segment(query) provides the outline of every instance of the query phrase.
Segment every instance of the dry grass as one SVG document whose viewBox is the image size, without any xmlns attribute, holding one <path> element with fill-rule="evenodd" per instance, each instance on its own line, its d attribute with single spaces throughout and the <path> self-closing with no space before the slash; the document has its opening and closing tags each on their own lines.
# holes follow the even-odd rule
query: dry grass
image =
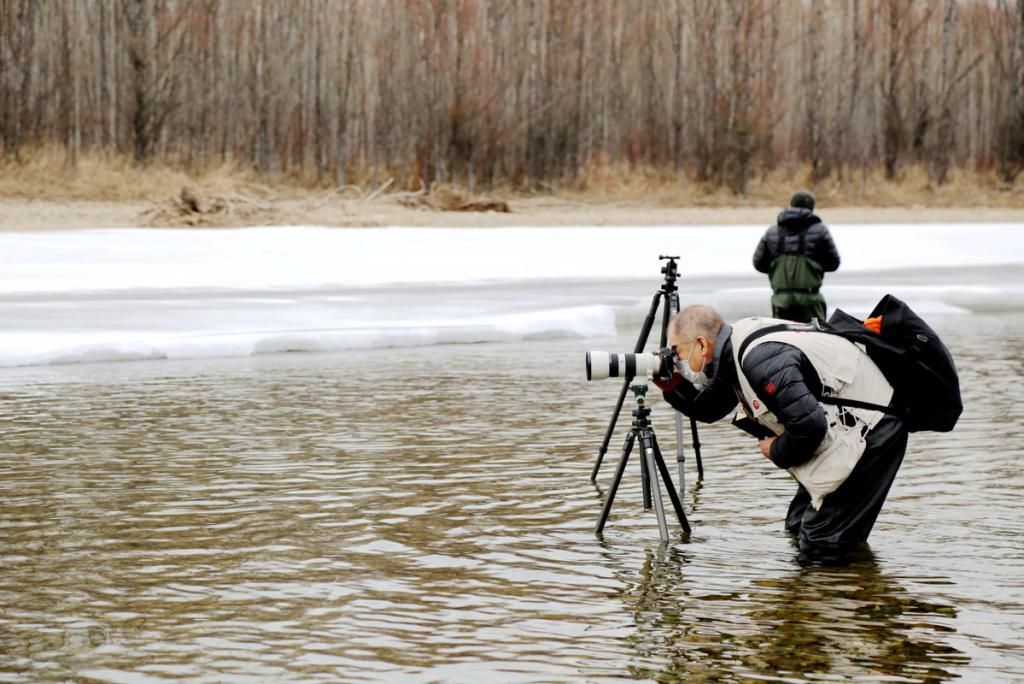
<svg viewBox="0 0 1024 684">
<path fill-rule="evenodd" d="M 593 165 L 581 173 L 577 188 L 557 192 L 560 197 L 583 202 L 638 202 L 659 207 L 713 207 L 774 206 L 784 204 L 796 189 L 805 188 L 814 192 L 820 207 L 977 207 L 1024 208 L 1024 183 L 1008 186 L 1000 182 L 994 173 L 951 171 L 948 182 L 940 187 L 931 186 L 923 166 L 909 166 L 895 181 L 886 181 L 881 169 L 865 172 L 854 170 L 843 183 L 833 177 L 817 183 L 811 182 L 809 168 L 781 169 L 752 179 L 746 195 L 740 196 L 724 188 L 708 186 L 670 172 L 647 168 L 630 168 L 626 165 Z"/>
<path fill-rule="evenodd" d="M 128 156 L 93 153 L 81 156 L 73 169 L 66 166 L 63 148 L 46 147 L 21 153 L 21 163 L 10 160 L 0 160 L 0 196 L 24 199 L 55 200 L 84 200 L 117 202 L 145 200 L 150 201 L 163 201 L 175 196 L 186 186 L 202 188 L 210 194 L 244 194 L 266 199 L 309 195 L 310 189 L 288 184 L 272 187 L 260 181 L 256 173 L 229 164 L 205 168 L 192 173 L 182 171 L 183 166 L 165 162 L 157 162 L 142 168 L 135 167 Z"/>
<path fill-rule="evenodd" d="M 173 214 L 183 188 L 191 188 L 209 200 L 210 206 L 233 207 L 197 220 L 197 224 L 235 224 L 231 212 L 245 214 L 244 206 L 261 209 L 273 223 L 273 205 L 283 204 L 289 212 L 346 199 L 366 203 L 389 199 L 403 201 L 439 211 L 472 210 L 502 210 L 503 202 L 537 198 L 539 194 L 508 187 L 495 188 L 492 203 L 475 208 L 472 202 L 486 198 L 472 198 L 457 188 L 442 185 L 429 195 L 401 193 L 397 183 L 350 186 L 339 192 L 316 186 L 315 179 L 294 174 L 273 185 L 264 182 L 255 171 L 228 164 L 187 172 L 171 161 L 158 162 L 141 169 L 134 166 L 127 155 L 82 154 L 75 169 L 66 166 L 63 148 L 55 146 L 22 152 L 22 162 L 0 161 L 0 197 L 35 200 L 60 201 L 154 202 Z M 597 163 L 587 167 L 576 182 L 554 187 L 541 194 L 558 200 L 588 204 L 615 203 L 653 207 L 734 207 L 781 206 L 797 187 L 813 190 L 821 207 L 951 207 L 1024 208 L 1024 182 L 1007 188 L 991 173 L 975 173 L 953 170 L 948 183 L 940 188 L 931 187 L 923 167 L 908 167 L 897 181 L 885 182 L 880 170 L 868 172 L 854 171 L 843 184 L 833 178 L 811 184 L 806 167 L 777 170 L 752 180 L 746 195 L 740 197 L 726 189 L 706 186 L 669 171 L 618 164 Z M 180 222 L 168 214 L 166 222 L 157 217 L 155 223 Z"/>
</svg>

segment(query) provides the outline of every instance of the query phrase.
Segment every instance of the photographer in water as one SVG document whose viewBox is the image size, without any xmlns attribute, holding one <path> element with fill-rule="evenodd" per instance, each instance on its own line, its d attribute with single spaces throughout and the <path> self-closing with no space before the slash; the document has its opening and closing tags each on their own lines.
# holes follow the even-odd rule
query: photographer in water
<svg viewBox="0 0 1024 684">
<path fill-rule="evenodd" d="M 806 558 L 838 563 L 868 537 L 904 457 L 908 433 L 901 418 L 879 411 L 821 402 L 822 396 L 887 406 L 894 391 L 873 361 L 856 345 L 834 334 L 786 331 L 757 335 L 757 331 L 782 321 L 764 318 L 746 318 L 728 326 L 715 310 L 705 306 L 690 306 L 677 313 L 668 326 L 668 345 L 675 353 L 675 371 L 670 380 L 656 380 L 666 399 L 678 411 L 707 423 L 726 417 L 740 402 L 742 416 L 735 422 L 755 427 L 748 432 L 765 435 L 758 443 L 762 454 L 780 468 L 787 469 L 800 484 L 787 514 L 786 528 L 798 537 L 799 548 Z"/>
<path fill-rule="evenodd" d="M 829 230 L 814 212 L 815 198 L 809 191 L 800 190 L 792 196 L 789 207 L 778 215 L 776 225 L 769 228 L 760 240 L 753 257 L 753 265 L 757 271 L 768 274 L 773 292 L 771 300 L 772 315 L 776 318 L 808 323 L 813 317 L 825 321 L 826 305 L 820 290 L 825 272 L 837 271 L 840 263 L 840 258 Z"/>
</svg>

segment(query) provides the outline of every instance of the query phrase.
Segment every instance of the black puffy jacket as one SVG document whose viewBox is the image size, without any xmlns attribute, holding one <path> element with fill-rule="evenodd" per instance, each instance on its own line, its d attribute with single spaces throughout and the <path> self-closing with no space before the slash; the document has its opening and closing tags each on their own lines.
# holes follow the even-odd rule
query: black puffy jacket
<svg viewBox="0 0 1024 684">
<path fill-rule="evenodd" d="M 826 434 L 828 426 L 825 414 L 818 399 L 821 395 L 821 386 L 818 374 L 806 356 L 795 346 L 781 342 L 769 341 L 751 347 L 742 360 L 743 372 L 758 397 L 785 427 L 784 433 L 772 444 L 771 459 L 779 468 L 790 468 L 810 459 Z"/>
<path fill-rule="evenodd" d="M 768 341 L 749 348 L 743 360 L 743 372 L 757 395 L 784 426 L 784 433 L 772 444 L 771 459 L 779 468 L 789 468 L 809 460 L 827 432 L 827 421 L 818 399 L 821 393 L 819 376 L 807 358 L 797 347 L 782 342 Z M 714 365 L 716 369 L 711 383 L 699 391 L 687 382 L 681 382 L 677 388 L 664 394 L 666 401 L 685 415 L 710 424 L 725 417 L 735 408 L 740 393 L 730 339 L 723 344 L 716 345 Z M 766 389 L 770 384 L 773 390 L 770 394 Z"/>
<path fill-rule="evenodd" d="M 836 271 L 840 264 L 840 258 L 828 228 L 822 223 L 820 218 L 809 209 L 789 207 L 778 215 L 777 224 L 767 230 L 758 244 L 753 257 L 753 264 L 756 270 L 763 273 L 769 273 L 771 265 L 775 258 L 781 254 L 801 254 L 815 260 L 825 272 Z M 801 235 L 803 239 L 803 251 L 800 250 Z"/>
</svg>

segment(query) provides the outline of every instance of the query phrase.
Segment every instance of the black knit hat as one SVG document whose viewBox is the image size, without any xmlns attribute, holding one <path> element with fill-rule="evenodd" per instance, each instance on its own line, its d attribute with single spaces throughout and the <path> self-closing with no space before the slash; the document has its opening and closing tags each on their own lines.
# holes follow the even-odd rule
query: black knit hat
<svg viewBox="0 0 1024 684">
<path fill-rule="evenodd" d="M 794 193 L 790 201 L 790 207 L 803 208 L 813 211 L 815 204 L 815 198 L 811 192 L 804 190 L 800 190 Z"/>
</svg>

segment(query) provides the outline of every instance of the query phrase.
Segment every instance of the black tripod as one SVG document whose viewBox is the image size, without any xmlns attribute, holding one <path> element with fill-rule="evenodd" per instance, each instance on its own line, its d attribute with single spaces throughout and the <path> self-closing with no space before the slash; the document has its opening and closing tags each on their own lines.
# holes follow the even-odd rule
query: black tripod
<svg viewBox="0 0 1024 684">
<path fill-rule="evenodd" d="M 648 418 L 651 411 L 645 404 L 644 400 L 647 390 L 647 384 L 635 384 L 628 387 L 635 394 L 637 407 L 631 412 L 634 417 L 631 430 L 625 441 L 622 454 L 595 529 L 595 534 L 601 534 L 611 509 L 615 496 L 623 475 L 634 443 L 639 441 L 642 461 L 642 481 L 644 510 L 650 510 L 652 499 L 657 516 L 661 540 L 667 543 L 670 539 L 658 479 L 659 471 L 681 526 L 685 533 L 690 533 L 690 528 L 679 498 L 674 489 L 669 472 L 660 451 L 655 434 Z"/>
<path fill-rule="evenodd" d="M 654 296 L 633 352 L 643 353 L 659 307 L 662 311 L 660 347 L 664 348 L 667 343 L 667 333 L 669 321 L 680 309 L 678 290 L 676 283 L 678 277 L 677 256 L 659 255 L 659 260 L 668 260 L 661 270 L 665 277 L 661 288 Z M 601 445 L 591 477 L 591 481 L 595 481 L 604 457 L 607 451 L 628 390 L 633 380 L 633 376 L 628 376 L 625 380 Z M 680 496 L 685 495 L 685 480 L 682 415 L 675 411 L 675 428 L 677 448 L 677 460 L 680 482 Z M 696 422 L 690 418 L 691 431 L 694 453 L 698 471 L 698 481 L 703 480 L 703 468 L 700 453 L 700 445 Z"/>
</svg>

